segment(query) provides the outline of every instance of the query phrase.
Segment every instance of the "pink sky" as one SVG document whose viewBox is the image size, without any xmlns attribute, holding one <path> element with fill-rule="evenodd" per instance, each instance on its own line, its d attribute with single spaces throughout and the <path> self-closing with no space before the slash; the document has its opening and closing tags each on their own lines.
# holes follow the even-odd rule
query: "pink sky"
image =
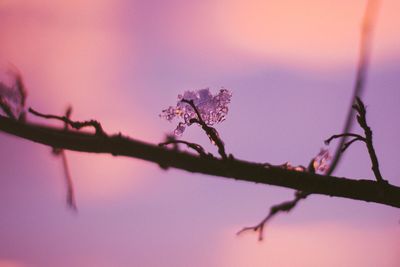
<svg viewBox="0 0 400 267">
<path fill-rule="evenodd" d="M 305 164 L 319 151 L 325 138 L 340 131 L 350 98 L 357 57 L 359 28 L 366 0 L 343 1 L 314 0 L 300 1 L 225 0 L 215 1 L 153 0 L 133 1 L 89 0 L 85 1 L 3 0 L 0 4 L 0 67 L 4 71 L 10 61 L 20 69 L 29 90 L 28 105 L 46 113 L 62 114 L 69 104 L 74 105 L 73 118 L 81 120 L 92 118 L 99 119 L 108 133 L 122 132 L 136 138 L 157 144 L 176 126 L 160 119 L 158 115 L 162 109 L 175 103 L 177 95 L 185 90 L 209 87 L 215 90 L 223 86 L 232 90 L 233 96 L 227 120 L 217 127 L 229 152 L 240 158 L 263 162 Z M 132 159 L 67 152 L 76 190 L 79 213 L 73 214 L 65 208 L 65 192 L 61 161 L 51 156 L 49 148 L 18 139 L 1 133 L 0 226 L 0 267 L 63 266 L 297 266 L 394 266 L 400 266 L 400 227 L 398 210 L 380 205 L 313 195 L 290 214 L 278 217 L 267 226 L 264 242 L 258 243 L 256 235 L 235 236 L 236 230 L 261 220 L 270 206 L 292 197 L 292 190 L 232 181 L 174 170 L 164 171 L 155 165 Z M 397 117 L 400 112 L 400 54 L 399 1 L 383 0 L 375 33 L 371 66 L 365 100 L 383 175 L 396 185 L 400 185 L 400 172 L 397 166 L 400 128 Z M 361 144 L 355 144 L 345 155 L 335 175 L 359 178 L 373 178 L 367 153 Z M 200 143 L 215 153 L 201 129 L 190 127 L 182 138 Z"/>
</svg>

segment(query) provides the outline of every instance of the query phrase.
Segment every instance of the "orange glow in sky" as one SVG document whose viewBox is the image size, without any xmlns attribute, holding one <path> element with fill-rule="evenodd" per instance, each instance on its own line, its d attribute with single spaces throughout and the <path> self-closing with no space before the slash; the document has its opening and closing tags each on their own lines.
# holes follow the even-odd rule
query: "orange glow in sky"
<svg viewBox="0 0 400 267">
<path fill-rule="evenodd" d="M 217 13 L 217 17 L 220 33 L 229 45 L 242 51 L 249 56 L 303 66 L 310 65 L 319 68 L 324 65 L 348 64 L 356 59 L 359 41 L 360 22 L 363 16 L 365 1 L 359 0 L 351 1 L 317 0 L 293 1 L 288 0 L 276 1 L 254 0 L 247 1 L 239 0 L 228 0 L 220 2 L 220 7 Z M 387 54 L 398 50 L 399 44 L 398 38 L 400 31 L 396 25 L 400 25 L 400 19 L 392 13 L 400 9 L 400 1 L 383 1 L 379 13 L 379 21 L 377 27 L 377 37 L 376 47 Z"/>
</svg>

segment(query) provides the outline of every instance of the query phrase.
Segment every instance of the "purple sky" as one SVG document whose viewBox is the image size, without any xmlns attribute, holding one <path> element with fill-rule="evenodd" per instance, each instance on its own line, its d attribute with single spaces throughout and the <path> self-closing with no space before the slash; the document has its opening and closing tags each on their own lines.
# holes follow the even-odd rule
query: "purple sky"
<svg viewBox="0 0 400 267">
<path fill-rule="evenodd" d="M 341 130 L 348 107 L 355 75 L 360 23 L 365 2 L 360 0 L 344 1 L 313 0 L 303 1 L 243 1 L 239 0 L 171 1 L 96 1 L 0 0 L 0 59 L 4 73 L 9 61 L 20 68 L 29 91 L 28 105 L 46 113 L 62 114 L 69 103 L 74 106 L 73 118 L 79 120 L 97 118 L 108 133 L 122 132 L 135 138 L 158 144 L 176 126 L 157 117 L 163 108 L 175 104 L 177 95 L 183 91 L 208 87 L 215 91 L 222 87 L 232 89 L 233 96 L 227 120 L 217 127 L 228 151 L 238 158 L 276 164 L 288 161 L 305 165 L 323 146 L 323 140 Z M 398 210 L 380 205 L 322 196 L 311 196 L 290 214 L 277 217 L 266 227 L 265 240 L 261 244 L 253 233 L 238 237 L 234 234 L 242 227 L 258 223 L 272 205 L 291 198 L 293 190 L 234 181 L 175 170 L 163 171 L 156 165 L 132 159 L 67 152 L 76 190 L 79 213 L 75 215 L 65 207 L 65 191 L 61 161 L 51 155 L 49 148 L 1 133 L 0 222 L 0 267 L 95 266 L 233 266 L 400 266 L 400 219 Z M 375 35 L 370 72 L 364 99 L 368 109 L 367 119 L 372 127 L 383 176 L 394 184 L 400 185 L 400 171 L 398 167 L 400 96 L 400 19 L 397 15 L 400 5 L 397 0 L 387 0 L 382 3 Z M 373 178 L 365 148 L 360 142 L 347 151 L 335 175 L 356 178 Z M 185 131 L 183 139 L 197 142 L 216 152 L 200 129 L 194 126 Z"/>
</svg>

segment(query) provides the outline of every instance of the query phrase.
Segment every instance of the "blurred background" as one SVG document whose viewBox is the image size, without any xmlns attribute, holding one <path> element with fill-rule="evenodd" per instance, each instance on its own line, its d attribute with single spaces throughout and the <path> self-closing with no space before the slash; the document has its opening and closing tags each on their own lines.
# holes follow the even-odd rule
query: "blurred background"
<svg viewBox="0 0 400 267">
<path fill-rule="evenodd" d="M 69 104 L 73 106 L 72 118 L 76 120 L 98 119 L 108 133 L 122 133 L 147 142 L 158 143 L 177 126 L 159 118 L 161 110 L 176 103 L 176 96 L 184 91 L 210 87 L 215 92 L 222 87 L 232 89 L 233 95 L 227 120 L 217 127 L 229 153 L 238 158 L 260 162 L 306 164 L 322 149 L 324 139 L 341 131 L 352 93 L 359 47 L 359 32 L 366 1 L 295 0 L 208 0 L 198 1 L 176 0 L 84 0 L 55 1 L 49 0 L 0 0 L 0 63 L 3 73 L 12 63 L 20 69 L 28 89 L 28 105 L 44 113 L 63 114 Z M 264 242 L 257 242 L 257 234 L 234 235 L 242 227 L 258 223 L 267 213 L 270 206 L 292 198 L 294 190 L 235 181 L 174 170 L 163 171 L 157 165 L 129 158 L 66 152 L 74 182 L 79 212 L 75 214 L 66 208 L 64 179 L 61 159 L 53 157 L 50 148 L 0 133 L 0 267 L 91 266 L 231 266 L 400 266 L 400 214 L 397 209 L 381 205 L 315 195 L 310 197 L 289 214 L 276 217 L 266 226 Z M 395 185 L 400 185 L 400 170 L 397 166 L 400 129 L 398 117 L 400 113 L 400 33 L 399 0 L 383 0 L 381 4 L 374 36 L 370 71 L 364 100 L 368 109 L 367 119 L 372 127 L 383 176 Z M 374 179 L 365 147 L 359 142 L 347 150 L 335 175 L 353 178 Z M 216 153 L 201 129 L 193 125 L 184 134 L 183 139 L 199 143 Z M 29 120 L 55 125 L 63 125 L 29 116 Z"/>
</svg>

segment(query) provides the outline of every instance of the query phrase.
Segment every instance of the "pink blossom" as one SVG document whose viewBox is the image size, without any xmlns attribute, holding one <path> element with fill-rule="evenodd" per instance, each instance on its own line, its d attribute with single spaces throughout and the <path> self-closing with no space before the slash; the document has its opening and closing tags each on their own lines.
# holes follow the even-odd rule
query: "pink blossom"
<svg viewBox="0 0 400 267">
<path fill-rule="evenodd" d="M 178 101 L 176 106 L 171 106 L 163 110 L 160 116 L 171 122 L 175 117 L 181 120 L 178 124 L 174 132 L 175 136 L 181 136 L 187 126 L 189 126 L 193 123 L 192 119 L 199 119 L 194 109 L 187 103 L 181 100 L 193 101 L 193 103 L 199 112 L 203 121 L 209 126 L 211 126 L 217 123 L 224 121 L 228 111 L 228 105 L 230 102 L 232 94 L 229 90 L 222 88 L 216 95 L 212 95 L 209 89 L 207 88 L 194 91 L 187 91 L 182 95 L 178 95 Z"/>
</svg>

